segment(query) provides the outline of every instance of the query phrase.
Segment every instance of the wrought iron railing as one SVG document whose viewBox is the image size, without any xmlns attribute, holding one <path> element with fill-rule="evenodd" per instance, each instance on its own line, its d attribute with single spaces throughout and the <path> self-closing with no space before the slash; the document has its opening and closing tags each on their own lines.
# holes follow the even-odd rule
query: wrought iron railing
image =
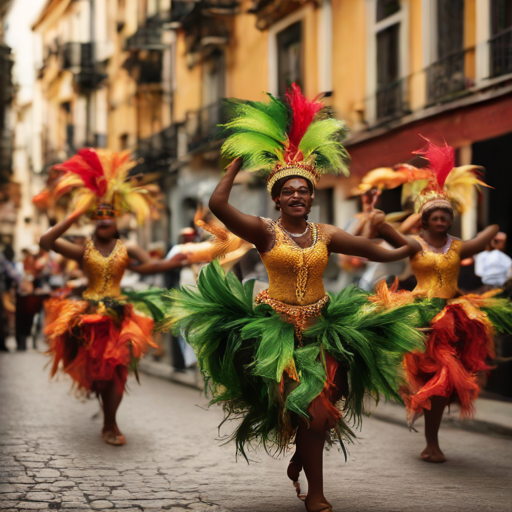
<svg viewBox="0 0 512 512">
<path fill-rule="evenodd" d="M 60 52 L 62 69 L 71 71 L 74 75 L 76 84 L 84 88 L 93 88 L 98 87 L 107 76 L 103 69 L 103 64 L 96 62 L 96 53 L 98 49 L 98 45 L 94 43 L 87 43 L 69 42 L 62 45 Z"/>
<path fill-rule="evenodd" d="M 165 129 L 149 137 L 138 140 L 136 153 L 137 157 L 144 161 L 137 167 L 137 172 L 152 172 L 161 169 L 168 169 L 169 165 L 177 159 L 178 145 L 177 126 L 173 124 Z"/>
<path fill-rule="evenodd" d="M 376 93 L 376 115 L 378 121 L 393 119 L 399 117 L 404 114 L 405 109 L 404 100 L 404 81 L 401 79 L 379 87 Z"/>
<path fill-rule="evenodd" d="M 139 27 L 135 33 L 126 39 L 125 49 L 128 51 L 151 50 L 163 50 L 166 46 L 162 41 L 162 27 L 158 25 L 152 26 Z"/>
<path fill-rule="evenodd" d="M 207 145 L 217 139 L 222 131 L 218 126 L 226 121 L 226 112 L 222 100 L 204 107 L 197 111 L 187 112 L 186 125 L 186 130 L 188 138 L 188 147 L 189 151 L 199 151 Z"/>
<path fill-rule="evenodd" d="M 474 82 L 466 76 L 466 62 L 474 53 L 474 49 L 458 51 L 446 56 L 430 65 L 426 70 L 427 88 L 427 103 L 430 104 L 449 100 L 463 92 Z"/>
<path fill-rule="evenodd" d="M 497 77 L 505 74 L 512 73 L 512 27 L 511 27 L 493 36 L 489 41 L 490 51 L 490 77 Z"/>
</svg>

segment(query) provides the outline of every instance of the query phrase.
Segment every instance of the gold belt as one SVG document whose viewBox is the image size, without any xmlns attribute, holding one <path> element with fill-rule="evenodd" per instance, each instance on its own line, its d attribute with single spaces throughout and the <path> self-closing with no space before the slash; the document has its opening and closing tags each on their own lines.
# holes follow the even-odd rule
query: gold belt
<svg viewBox="0 0 512 512">
<path fill-rule="evenodd" d="M 329 301 L 329 297 L 327 294 L 316 302 L 305 306 L 291 305 L 275 299 L 269 296 L 268 290 L 264 290 L 256 296 L 255 300 L 257 304 L 263 303 L 268 305 L 282 317 L 285 321 L 294 325 L 296 337 L 302 346 L 302 336 L 304 329 L 308 326 L 310 319 L 314 318 L 320 315 L 323 308 Z"/>
</svg>

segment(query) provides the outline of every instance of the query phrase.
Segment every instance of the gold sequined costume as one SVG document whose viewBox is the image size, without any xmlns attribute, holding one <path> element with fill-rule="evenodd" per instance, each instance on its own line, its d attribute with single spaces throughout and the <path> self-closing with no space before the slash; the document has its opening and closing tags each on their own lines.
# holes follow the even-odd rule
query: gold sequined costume
<svg viewBox="0 0 512 512">
<path fill-rule="evenodd" d="M 412 292 L 389 292 L 383 284 L 372 299 L 378 303 L 390 305 L 417 303 L 421 317 L 418 327 L 430 329 L 424 351 L 414 351 L 404 357 L 404 361 L 408 382 L 401 391 L 407 406 L 407 418 L 411 426 L 424 409 L 429 409 L 431 396 L 442 396 L 459 403 L 462 417 L 470 417 L 473 412 L 473 403 L 479 393 L 478 373 L 491 370 L 490 362 L 495 355 L 494 346 L 495 330 L 512 332 L 511 318 L 512 310 L 510 301 L 494 297 L 496 292 L 479 295 L 471 294 L 461 297 L 457 286 L 460 264 L 460 254 L 462 243 L 459 239 L 449 236 L 446 245 L 439 249 L 431 248 L 422 237 L 415 237 L 423 248 L 411 260 L 411 265 L 418 284 Z"/>
<path fill-rule="evenodd" d="M 151 336 L 154 321 L 150 316 L 138 310 L 121 295 L 120 283 L 129 261 L 126 248 L 119 239 L 110 255 L 105 257 L 96 248 L 91 239 L 86 244 L 83 260 L 83 267 L 89 283 L 82 300 L 52 299 L 47 303 L 47 323 L 45 329 L 49 345 L 49 354 L 53 357 L 52 376 L 56 373 L 61 363 L 64 371 L 71 376 L 77 388 L 86 392 L 97 391 L 108 381 L 114 381 L 120 391 L 124 390 L 129 367 L 146 352 L 149 346 L 155 346 Z"/>
<path fill-rule="evenodd" d="M 253 298 L 253 283 L 240 284 L 232 273 L 225 274 L 217 262 L 207 265 L 200 273 L 197 288 L 184 288 L 170 293 L 167 312 L 168 320 L 161 326 L 182 332 L 196 352 L 202 370 L 210 383 L 214 403 L 221 403 L 228 416 L 232 415 L 242 421 L 233 435 L 240 453 L 245 454 L 245 445 L 252 442 L 261 443 L 271 453 L 285 449 L 293 438 L 300 416 L 308 421 L 320 417 L 338 438 L 353 436 L 345 421 L 349 419 L 359 421 L 364 410 L 363 403 L 365 395 L 376 397 L 381 393 L 389 397 L 397 395 L 401 360 L 404 353 L 420 345 L 421 337 L 407 320 L 415 305 L 386 309 L 369 302 L 367 293 L 355 288 L 348 288 L 336 295 L 329 296 L 324 289 L 323 276 L 329 257 L 329 239 L 322 224 L 307 223 L 313 239 L 309 248 L 300 248 L 276 221 L 263 219 L 272 236 L 272 244 L 260 255 L 269 275 L 269 288 Z M 344 396 L 344 401 L 344 414 L 335 404 Z"/>
</svg>

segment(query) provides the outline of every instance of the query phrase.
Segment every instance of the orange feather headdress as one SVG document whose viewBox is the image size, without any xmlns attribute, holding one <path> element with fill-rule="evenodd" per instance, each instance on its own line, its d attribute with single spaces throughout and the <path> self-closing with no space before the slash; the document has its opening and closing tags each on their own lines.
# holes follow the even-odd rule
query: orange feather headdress
<svg viewBox="0 0 512 512">
<path fill-rule="evenodd" d="M 84 148 L 64 163 L 56 165 L 54 169 L 63 173 L 61 177 L 49 193 L 55 202 L 65 196 L 70 196 L 73 212 L 77 212 L 93 214 L 99 208 L 105 208 L 106 204 L 111 211 L 117 215 L 128 213 L 135 214 L 140 224 L 151 214 L 151 208 L 155 203 L 160 190 L 158 186 L 154 184 L 141 185 L 138 176 L 130 177 L 129 172 L 138 162 L 132 159 L 129 151 L 117 152 L 102 149 Z"/>
</svg>

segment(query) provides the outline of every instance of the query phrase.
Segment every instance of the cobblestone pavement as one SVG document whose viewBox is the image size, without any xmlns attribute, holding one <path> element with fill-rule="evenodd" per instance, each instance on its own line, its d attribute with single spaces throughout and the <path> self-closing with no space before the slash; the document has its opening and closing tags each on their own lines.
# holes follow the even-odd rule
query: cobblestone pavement
<svg viewBox="0 0 512 512">
<path fill-rule="evenodd" d="M 219 408 L 205 410 L 206 400 L 195 390 L 143 375 L 141 387 L 130 379 L 130 391 L 120 407 L 119 424 L 128 441 L 125 447 L 107 446 L 100 438 L 101 421 L 97 401 L 77 401 L 69 391 L 70 381 L 65 377 L 50 383 L 44 357 L 36 352 L 0 354 L 0 512 L 9 511 L 58 509 L 68 511 L 121 509 L 125 512 L 157 510 L 221 512 L 298 512 L 304 510 L 285 475 L 287 460 L 270 458 L 263 453 L 253 454 L 251 464 L 235 460 L 233 445 L 218 443 L 216 428 L 222 418 Z M 325 492 L 337 512 L 366 512 L 511 511 L 512 442 L 507 438 L 493 437 L 447 428 L 441 431 L 442 445 L 449 460 L 445 465 L 431 465 L 417 459 L 424 443 L 421 435 L 409 433 L 406 429 L 370 418 L 365 420 L 359 442 L 350 446 L 348 463 L 335 449 L 325 454 Z"/>
</svg>

